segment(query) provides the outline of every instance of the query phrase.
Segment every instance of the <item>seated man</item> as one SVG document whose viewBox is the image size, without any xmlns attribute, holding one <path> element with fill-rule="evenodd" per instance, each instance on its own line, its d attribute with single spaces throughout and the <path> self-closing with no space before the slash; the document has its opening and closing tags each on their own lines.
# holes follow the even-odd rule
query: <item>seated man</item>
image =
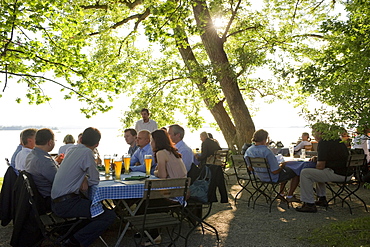
<svg viewBox="0 0 370 247">
<path fill-rule="evenodd" d="M 26 158 L 35 146 L 35 135 L 37 131 L 37 129 L 27 129 L 21 132 L 21 140 L 23 145 L 22 149 L 17 155 L 15 159 L 15 168 L 19 171 L 25 170 L 25 166 Z"/>
<path fill-rule="evenodd" d="M 132 156 L 138 148 L 137 144 L 136 146 L 137 133 L 135 129 L 125 129 L 124 132 L 124 136 L 126 143 L 130 146 L 128 151 L 128 155 L 129 154 Z"/>
<path fill-rule="evenodd" d="M 254 158 L 258 157 L 262 158 L 266 158 L 270 167 L 270 173 L 273 182 L 287 181 L 285 180 L 291 179 L 290 188 L 286 200 L 289 202 L 299 202 L 299 200 L 294 197 L 293 194 L 299 182 L 299 178 L 295 172 L 291 169 L 289 167 L 285 167 L 285 164 L 283 163 L 279 165 L 275 156 L 271 150 L 267 148 L 268 142 L 268 132 L 262 129 L 256 131 L 253 135 L 252 141 L 253 145 L 247 149 L 244 157 L 249 157 Z M 254 171 L 259 178 L 263 181 L 270 181 L 270 178 L 268 174 L 260 172 L 255 169 Z M 283 196 L 282 194 L 284 189 L 285 183 L 280 187 L 280 195 Z M 264 167 L 260 169 L 265 169 Z"/>
<path fill-rule="evenodd" d="M 51 209 L 51 190 L 55 175 L 57 171 L 57 166 L 53 159 L 48 152 L 52 151 L 55 145 L 53 130 L 45 128 L 46 129 L 41 129 L 36 132 L 36 146 L 27 157 L 25 167 L 26 171 L 31 174 L 35 184 L 38 190 L 45 200 L 46 208 L 49 212 Z"/>
<path fill-rule="evenodd" d="M 81 143 L 69 148 L 68 153 L 64 159 L 55 177 L 51 192 L 53 212 L 62 217 L 87 217 L 89 222 L 66 241 L 66 246 L 89 246 L 112 224 L 116 216 L 112 210 L 105 209 L 103 213 L 91 219 L 90 207 L 92 202 L 83 196 L 83 193 L 87 191 L 89 186 L 97 185 L 99 182 L 99 175 L 94 158 L 93 150 L 99 145 L 101 135 L 99 130 L 90 127 L 84 130 L 81 139 Z"/>
<path fill-rule="evenodd" d="M 191 149 L 186 144 L 183 140 L 184 135 L 185 133 L 184 129 L 180 126 L 176 124 L 173 125 L 169 126 L 168 134 L 169 134 L 171 141 L 176 144 L 175 145 L 178 150 L 178 151 L 182 156 L 183 163 L 184 163 L 187 170 L 188 171 L 190 170 L 191 166 L 194 161 L 194 155 Z"/>
<path fill-rule="evenodd" d="M 139 149 L 135 151 L 135 152 L 131 158 L 130 165 L 130 169 L 135 172 L 135 171 L 140 172 L 146 172 L 145 162 L 144 159 L 145 155 L 152 155 L 152 162 L 151 173 L 152 175 L 156 166 L 156 165 L 152 149 L 150 143 L 150 132 L 146 130 L 142 130 L 138 133 L 136 142 Z"/>
<path fill-rule="evenodd" d="M 201 164 L 206 164 L 207 162 L 207 158 L 208 158 L 213 155 L 214 155 L 217 150 L 221 150 L 221 148 L 218 143 L 217 143 L 209 138 L 208 134 L 206 132 L 202 132 L 200 135 L 200 138 L 202 142 L 201 148 L 201 152 L 200 156 L 198 153 L 196 156 L 197 160 L 199 160 Z"/>
<path fill-rule="evenodd" d="M 316 168 L 307 168 L 303 169 L 300 175 L 300 181 L 301 201 L 303 202 L 303 206 L 295 209 L 299 212 L 309 212 L 313 213 L 317 211 L 316 205 L 321 206 L 327 206 L 326 195 L 326 189 L 325 182 L 334 181 L 344 181 L 346 177 L 347 170 L 346 165 L 349 153 L 347 147 L 341 140 L 338 132 L 338 138 L 335 140 L 330 140 L 330 138 L 325 138 L 323 126 L 326 127 L 322 123 L 318 123 L 313 126 L 312 134 L 318 142 L 318 152 Z M 316 181 L 316 193 L 318 197 L 318 201 L 315 202 L 313 185 Z M 329 131 L 329 126 L 325 129 Z"/>
</svg>

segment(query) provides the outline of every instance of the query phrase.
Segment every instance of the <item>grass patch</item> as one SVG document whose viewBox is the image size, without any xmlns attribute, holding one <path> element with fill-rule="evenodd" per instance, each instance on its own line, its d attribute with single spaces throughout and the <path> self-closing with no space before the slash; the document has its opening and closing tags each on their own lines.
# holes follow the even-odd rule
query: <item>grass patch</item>
<svg viewBox="0 0 370 247">
<path fill-rule="evenodd" d="M 342 222 L 332 223 L 316 229 L 308 236 L 300 237 L 300 239 L 309 241 L 316 246 L 325 246 L 346 247 L 351 246 L 366 247 L 370 247 L 370 217 L 365 217 Z"/>
</svg>

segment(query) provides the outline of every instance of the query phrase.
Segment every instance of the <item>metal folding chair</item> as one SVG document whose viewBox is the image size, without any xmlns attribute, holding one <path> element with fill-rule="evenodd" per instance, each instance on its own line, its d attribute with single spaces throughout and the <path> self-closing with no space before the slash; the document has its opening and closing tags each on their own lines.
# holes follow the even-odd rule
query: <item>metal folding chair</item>
<svg viewBox="0 0 370 247">
<path fill-rule="evenodd" d="M 141 244 L 145 235 L 149 239 L 152 244 L 155 245 L 155 241 L 148 232 L 152 229 L 166 229 L 170 240 L 170 245 L 175 244 L 175 242 L 181 235 L 181 225 L 184 214 L 184 204 L 187 193 L 188 187 L 190 184 L 190 178 L 177 178 L 173 179 L 161 179 L 145 180 L 145 190 L 143 198 L 145 199 L 144 205 L 145 209 L 143 214 L 129 217 L 125 219 L 134 229 L 141 233 L 141 238 L 137 244 Z M 176 198 L 180 201 L 169 204 L 167 203 L 159 203 L 154 199 L 165 199 L 169 200 L 172 198 Z M 175 232 L 175 228 L 179 228 L 176 234 Z M 161 211 L 168 211 L 164 212 Z"/>
<path fill-rule="evenodd" d="M 328 205 L 330 201 L 335 201 L 336 197 L 340 199 L 343 207 L 344 203 L 348 206 L 351 214 L 352 214 L 352 209 L 347 199 L 351 200 L 352 196 L 358 199 L 364 206 L 366 211 L 368 211 L 367 206 L 363 199 L 359 197 L 356 193 L 360 188 L 362 183 L 361 179 L 363 174 L 362 175 L 363 168 L 366 164 L 366 154 L 353 154 L 348 157 L 347 164 L 347 174 L 353 172 L 353 174 L 346 177 L 345 181 L 339 181 L 341 182 L 334 181 L 326 183 L 326 187 L 332 192 L 332 198 L 328 200 Z"/>
<path fill-rule="evenodd" d="M 239 194 L 241 194 L 244 190 L 250 194 L 251 195 L 248 197 L 248 201 L 251 196 L 252 196 L 252 192 L 247 187 L 251 184 L 250 175 L 249 176 L 250 171 L 247 166 L 247 164 L 243 156 L 244 155 L 231 155 L 231 158 L 235 174 L 238 184 L 242 187 L 239 192 L 235 195 L 234 199 L 235 205 L 238 198 Z"/>
<path fill-rule="evenodd" d="M 266 158 L 262 158 L 258 157 L 255 158 L 247 157 L 247 161 L 254 171 L 257 169 L 259 173 L 264 173 L 268 174 L 269 180 L 265 181 L 260 180 L 254 172 L 249 172 L 251 183 L 255 190 L 249 199 L 248 203 L 248 207 L 251 199 L 254 198 L 253 205 L 254 210 L 257 199 L 261 196 L 265 197 L 266 201 L 269 205 L 269 212 L 271 212 L 271 208 L 274 201 L 278 198 L 280 194 L 277 188 L 280 184 L 290 180 L 275 182 L 273 182 L 271 176 L 270 167 Z M 289 209 L 289 203 L 285 198 L 282 200 L 285 200 Z"/>
</svg>

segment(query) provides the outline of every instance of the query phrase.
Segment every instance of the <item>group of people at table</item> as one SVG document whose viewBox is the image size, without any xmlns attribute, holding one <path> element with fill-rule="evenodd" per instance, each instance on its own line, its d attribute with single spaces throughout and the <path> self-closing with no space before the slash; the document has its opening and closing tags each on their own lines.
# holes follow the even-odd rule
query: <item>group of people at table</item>
<svg viewBox="0 0 370 247">
<path fill-rule="evenodd" d="M 49 128 L 38 129 L 28 129 L 21 132 L 21 144 L 17 149 L 12 158 L 11 164 L 17 174 L 23 170 L 31 174 L 37 188 L 49 209 L 61 217 L 88 217 L 88 223 L 81 229 L 68 238 L 64 243 L 65 246 L 89 246 L 115 221 L 116 215 L 112 210 L 105 208 L 103 213 L 95 217 L 91 217 L 90 207 L 91 203 L 91 198 L 86 197 L 89 187 L 99 185 L 100 175 L 96 165 L 102 161 L 94 155 L 101 139 L 101 133 L 97 128 L 89 127 L 81 133 L 75 146 L 72 142 L 73 137 L 67 135 L 64 141 L 66 145 L 61 147 L 55 159 L 49 154 L 55 146 L 54 132 Z M 177 124 L 169 126 L 168 131 L 163 129 L 157 129 L 157 124 L 149 118 L 149 112 L 146 108 L 141 111 L 143 119 L 138 121 L 135 129 L 125 129 L 124 138 L 130 146 L 128 152 L 131 156 L 130 171 L 136 171 L 145 172 L 144 156 L 148 154 L 152 155 L 153 159 L 151 170 L 151 174 L 159 178 L 181 178 L 186 177 L 192 163 L 205 163 L 208 156 L 214 154 L 215 149 L 221 149 L 218 144 L 209 138 L 206 132 L 201 132 L 202 148 L 201 154 L 195 154 L 183 141 L 184 129 Z M 143 245 L 149 244 L 144 241 Z"/>
<path fill-rule="evenodd" d="M 248 163 L 247 157 L 255 158 L 257 157 L 266 158 L 270 166 L 270 172 L 272 182 L 282 182 L 280 188 L 280 195 L 277 197 L 281 199 L 284 197 L 288 202 L 302 202 L 302 206 L 295 208 L 299 212 L 306 212 L 313 213 L 317 212 L 317 206 L 327 207 L 326 190 L 325 182 L 335 181 L 342 182 L 353 173 L 347 170 L 346 164 L 350 153 L 346 144 L 347 136 L 343 136 L 343 133 L 338 133 L 338 138 L 330 139 L 323 139 L 323 131 L 314 128 L 319 125 L 313 125 L 312 134 L 315 139 L 318 143 L 317 148 L 317 156 L 314 156 L 307 161 L 302 161 L 292 160 L 288 161 L 280 160 L 281 155 L 275 155 L 269 148 L 269 135 L 267 131 L 262 129 L 256 131 L 253 136 L 252 141 L 253 144 L 247 149 L 244 155 Z M 263 173 L 267 168 L 257 168 L 253 170 L 262 181 L 270 181 L 269 173 Z M 309 144 L 309 133 L 303 133 L 302 138 L 302 144 L 295 147 L 295 151 L 299 151 Z M 290 180 L 290 187 L 287 195 L 284 195 L 284 188 L 286 180 Z M 300 183 L 300 199 L 295 197 L 294 192 Z M 317 200 L 315 200 L 314 189 L 314 184 L 316 184 L 316 192 Z M 366 154 L 369 151 L 366 143 L 366 148 L 362 151 Z M 368 142 L 366 137 L 363 142 Z M 369 156 L 367 156 L 368 160 L 369 163 Z"/>
</svg>

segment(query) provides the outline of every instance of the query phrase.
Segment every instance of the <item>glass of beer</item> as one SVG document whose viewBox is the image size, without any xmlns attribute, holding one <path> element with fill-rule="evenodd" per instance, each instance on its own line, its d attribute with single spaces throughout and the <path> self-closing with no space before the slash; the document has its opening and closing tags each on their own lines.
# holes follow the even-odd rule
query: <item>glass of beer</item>
<svg viewBox="0 0 370 247">
<path fill-rule="evenodd" d="M 151 167 L 152 159 L 152 155 L 146 155 L 144 156 L 146 171 L 146 175 L 150 175 Z"/>
<path fill-rule="evenodd" d="M 121 180 L 122 163 L 122 158 L 116 157 L 115 161 L 114 159 L 115 169 L 115 176 L 116 180 Z"/>
<path fill-rule="evenodd" d="M 104 155 L 104 159 L 105 171 L 105 175 L 108 176 L 109 176 L 110 172 L 111 155 Z"/>
<path fill-rule="evenodd" d="M 126 154 L 123 156 L 124 162 L 124 167 L 125 171 L 124 174 L 129 174 L 130 165 L 130 161 L 131 157 L 130 154 Z"/>
</svg>

